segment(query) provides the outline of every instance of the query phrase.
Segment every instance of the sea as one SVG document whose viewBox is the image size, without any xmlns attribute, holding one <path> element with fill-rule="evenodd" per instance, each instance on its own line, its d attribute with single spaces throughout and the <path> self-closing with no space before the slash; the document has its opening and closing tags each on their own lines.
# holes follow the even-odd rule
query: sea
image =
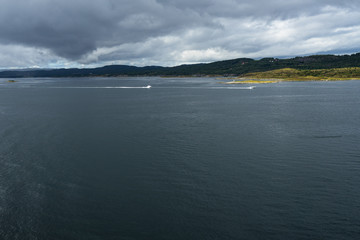
<svg viewBox="0 0 360 240">
<path fill-rule="evenodd" d="M 222 85 L 223 79 L 209 78 L 111 77 L 99 78 L 22 78 L 10 83 L 7 79 L 0 79 L 0 239 L 9 240 L 140 240 L 261 239 L 267 240 L 292 239 L 360 239 L 360 81 L 296 82 L 250 85 Z"/>
</svg>

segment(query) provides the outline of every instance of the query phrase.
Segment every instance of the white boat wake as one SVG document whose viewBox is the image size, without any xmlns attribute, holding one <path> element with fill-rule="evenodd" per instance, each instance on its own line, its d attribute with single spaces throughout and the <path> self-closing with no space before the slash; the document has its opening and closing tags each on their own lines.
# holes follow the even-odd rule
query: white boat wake
<svg viewBox="0 0 360 240">
<path fill-rule="evenodd" d="M 94 87 L 97 88 L 117 88 L 132 89 L 150 89 L 151 87 L 151 85 L 146 85 L 148 86 L 136 87 L 130 87 L 122 86 L 108 87 Z"/>
<path fill-rule="evenodd" d="M 151 85 L 147 85 L 147 86 L 136 87 L 132 86 L 109 86 L 99 87 L 101 86 L 95 87 L 82 87 L 78 86 L 72 87 L 50 87 L 52 88 L 69 89 L 150 89 L 151 87 Z"/>
<path fill-rule="evenodd" d="M 255 88 L 255 86 L 251 86 L 247 87 L 225 87 L 223 88 L 230 89 L 239 89 L 250 90 Z M 220 86 L 219 88 L 221 88 Z"/>
</svg>

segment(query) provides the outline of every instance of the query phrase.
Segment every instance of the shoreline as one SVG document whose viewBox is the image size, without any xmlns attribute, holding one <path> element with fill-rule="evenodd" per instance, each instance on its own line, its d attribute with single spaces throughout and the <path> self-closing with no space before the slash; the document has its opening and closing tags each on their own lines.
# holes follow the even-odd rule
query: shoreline
<svg viewBox="0 0 360 240">
<path fill-rule="evenodd" d="M 232 81 L 226 82 L 222 82 L 220 83 L 229 84 L 269 84 L 273 83 L 290 82 L 319 82 L 338 81 L 345 81 L 356 80 L 360 80 L 360 78 L 311 78 L 305 78 L 307 79 L 299 78 L 300 79 L 292 78 L 287 79 L 285 78 L 282 79 L 280 78 L 273 79 L 269 78 L 259 78 L 255 79 L 243 78 L 238 78 L 240 79 L 235 79 Z"/>
</svg>

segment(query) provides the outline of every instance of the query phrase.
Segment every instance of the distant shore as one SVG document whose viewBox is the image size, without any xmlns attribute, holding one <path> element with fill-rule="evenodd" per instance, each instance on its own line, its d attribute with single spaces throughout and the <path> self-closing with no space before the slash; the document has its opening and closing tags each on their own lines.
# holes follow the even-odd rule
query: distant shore
<svg viewBox="0 0 360 240">
<path fill-rule="evenodd" d="M 295 78 L 295 80 L 308 80 L 310 77 L 312 81 L 318 78 L 335 78 L 339 79 L 348 78 L 356 79 L 360 78 L 360 53 L 348 55 L 316 55 L 284 59 L 272 58 L 263 58 L 258 60 L 247 58 L 238 58 L 207 63 L 185 64 L 171 67 L 157 66 L 147 66 L 141 67 L 126 65 L 109 65 L 101 67 L 91 68 L 31 69 L 10 69 L 4 70 L 0 69 L 0 78 L 7 78 L 11 79 L 24 78 L 46 78 L 50 77 L 57 78 L 80 77 L 178 77 L 225 77 L 256 79 L 284 79 Z"/>
<path fill-rule="evenodd" d="M 238 78 L 238 80 L 235 80 L 227 82 L 223 82 L 221 83 L 230 84 L 268 84 L 272 83 L 289 82 L 301 82 L 320 81 L 341 81 L 356 80 L 360 80 L 360 78 L 345 78 L 325 79 L 281 79 L 254 79 Z"/>
<path fill-rule="evenodd" d="M 335 81 L 356 80 L 360 80 L 360 68 L 356 67 L 351 68 L 341 68 L 323 69 L 303 70 L 299 70 L 290 68 L 286 68 L 269 71 L 261 72 L 255 72 L 246 74 L 240 77 L 230 78 L 232 81 L 224 82 L 227 84 L 259 84 L 274 83 L 283 82 L 306 81 Z"/>
</svg>

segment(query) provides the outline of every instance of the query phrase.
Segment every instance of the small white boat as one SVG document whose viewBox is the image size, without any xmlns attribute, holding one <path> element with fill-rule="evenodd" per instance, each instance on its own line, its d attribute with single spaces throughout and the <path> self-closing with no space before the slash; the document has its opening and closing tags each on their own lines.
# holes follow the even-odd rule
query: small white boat
<svg viewBox="0 0 360 240">
<path fill-rule="evenodd" d="M 145 88 L 149 88 L 147 89 L 151 88 L 151 85 L 147 85 Z"/>
</svg>

